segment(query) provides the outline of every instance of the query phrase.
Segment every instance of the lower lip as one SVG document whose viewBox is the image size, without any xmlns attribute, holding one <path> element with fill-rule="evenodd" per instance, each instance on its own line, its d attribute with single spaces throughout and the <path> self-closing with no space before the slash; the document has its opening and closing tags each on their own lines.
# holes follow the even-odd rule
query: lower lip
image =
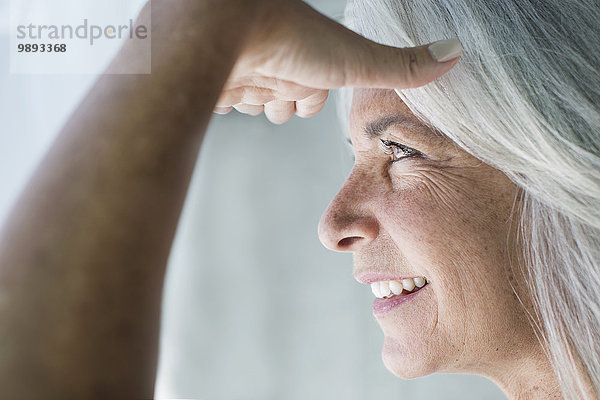
<svg viewBox="0 0 600 400">
<path fill-rule="evenodd" d="M 426 285 L 419 290 L 413 293 L 405 295 L 399 296 L 394 296 L 389 299 L 382 299 L 376 298 L 373 303 L 373 312 L 374 316 L 380 316 L 386 314 L 396 308 L 410 301 L 420 294 L 428 285 Z"/>
</svg>

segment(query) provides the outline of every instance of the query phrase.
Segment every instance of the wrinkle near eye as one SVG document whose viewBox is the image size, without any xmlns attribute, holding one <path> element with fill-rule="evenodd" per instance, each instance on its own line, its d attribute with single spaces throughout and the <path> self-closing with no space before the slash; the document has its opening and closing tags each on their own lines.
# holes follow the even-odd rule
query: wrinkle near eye
<svg viewBox="0 0 600 400">
<path fill-rule="evenodd" d="M 402 187 L 415 190 L 423 190 L 426 194 L 427 198 L 436 203 L 436 207 L 447 209 L 450 215 L 457 215 L 464 206 L 464 202 L 468 200 L 476 208 L 478 207 L 485 208 L 485 204 L 480 202 L 475 192 L 481 185 L 471 177 L 467 176 L 455 171 L 421 167 L 407 172 L 401 173 L 395 181 L 395 186 L 396 190 L 402 190 Z"/>
</svg>

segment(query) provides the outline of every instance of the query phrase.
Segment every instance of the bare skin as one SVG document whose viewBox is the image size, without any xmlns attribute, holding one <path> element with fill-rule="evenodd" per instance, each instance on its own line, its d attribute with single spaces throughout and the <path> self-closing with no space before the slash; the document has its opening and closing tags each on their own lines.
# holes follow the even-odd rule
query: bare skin
<svg viewBox="0 0 600 400">
<path fill-rule="evenodd" d="M 328 89 L 343 86 L 388 87 L 413 87 L 433 80 L 451 68 L 457 60 L 437 64 L 425 47 L 405 51 L 379 45 L 359 37 L 299 1 L 245 0 L 155 0 L 151 8 L 145 7 L 136 23 L 143 24 L 152 13 L 152 75 L 103 75 L 71 117 L 35 173 L 0 232 L 0 387 L 5 398 L 31 399 L 100 398 L 152 398 L 155 377 L 161 296 L 166 263 L 194 164 L 212 111 L 227 113 L 232 105 L 259 105 L 275 123 L 289 119 L 291 101 L 300 116 L 309 116 L 321 110 Z M 128 42 L 108 69 L 112 72 L 137 61 L 138 47 Z"/>
<path fill-rule="evenodd" d="M 425 277 L 430 281 L 412 300 L 376 317 L 385 337 L 382 356 L 386 367 L 397 376 L 409 379 L 437 372 L 479 374 L 494 380 L 511 399 L 537 399 L 562 398 L 556 378 L 525 312 L 534 313 L 524 282 L 511 268 L 517 261 L 510 256 L 518 254 L 513 231 L 517 224 L 511 220 L 511 211 L 518 193 L 516 186 L 501 172 L 483 163 L 459 148 L 450 140 L 419 122 L 393 90 L 355 89 L 350 118 L 351 139 L 356 159 L 354 167 L 346 182 L 321 219 L 319 232 L 322 243 L 331 250 L 352 252 L 355 260 L 354 276 L 362 283 L 374 275 L 394 277 Z M 364 128 L 373 122 L 394 115 L 399 122 L 392 123 L 376 137 L 369 138 Z M 382 138 L 407 146 L 420 153 L 402 151 L 392 160 L 381 142 Z M 510 286 L 515 286 L 524 308 Z"/>
</svg>

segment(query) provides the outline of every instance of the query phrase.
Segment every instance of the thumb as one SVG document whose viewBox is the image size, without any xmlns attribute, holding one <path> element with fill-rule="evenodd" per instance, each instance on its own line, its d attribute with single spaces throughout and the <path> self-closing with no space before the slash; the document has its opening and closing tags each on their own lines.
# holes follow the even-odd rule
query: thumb
<svg viewBox="0 0 600 400">
<path fill-rule="evenodd" d="M 462 47 L 458 39 L 452 39 L 439 41 L 422 46 L 410 48 L 397 48 L 376 43 L 367 39 L 363 39 L 367 42 L 365 46 L 360 46 L 361 51 L 354 50 L 345 61 L 345 86 L 356 87 L 389 88 L 400 89 L 415 88 L 426 84 L 438 78 L 451 69 L 457 63 L 462 52 Z"/>
</svg>

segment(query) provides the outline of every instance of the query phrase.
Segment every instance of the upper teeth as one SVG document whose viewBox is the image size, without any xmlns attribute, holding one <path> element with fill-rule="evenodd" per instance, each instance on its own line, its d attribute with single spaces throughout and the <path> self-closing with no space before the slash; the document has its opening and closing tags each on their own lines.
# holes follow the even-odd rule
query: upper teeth
<svg viewBox="0 0 600 400">
<path fill-rule="evenodd" d="M 393 294 L 394 295 L 398 295 L 402 293 L 403 289 L 408 292 L 413 291 L 415 287 L 420 288 L 424 286 L 427 282 L 426 278 L 422 277 L 415 278 L 410 278 L 399 280 L 383 281 L 379 281 L 371 283 L 371 288 L 374 295 L 378 298 L 384 298 L 389 297 Z"/>
</svg>

